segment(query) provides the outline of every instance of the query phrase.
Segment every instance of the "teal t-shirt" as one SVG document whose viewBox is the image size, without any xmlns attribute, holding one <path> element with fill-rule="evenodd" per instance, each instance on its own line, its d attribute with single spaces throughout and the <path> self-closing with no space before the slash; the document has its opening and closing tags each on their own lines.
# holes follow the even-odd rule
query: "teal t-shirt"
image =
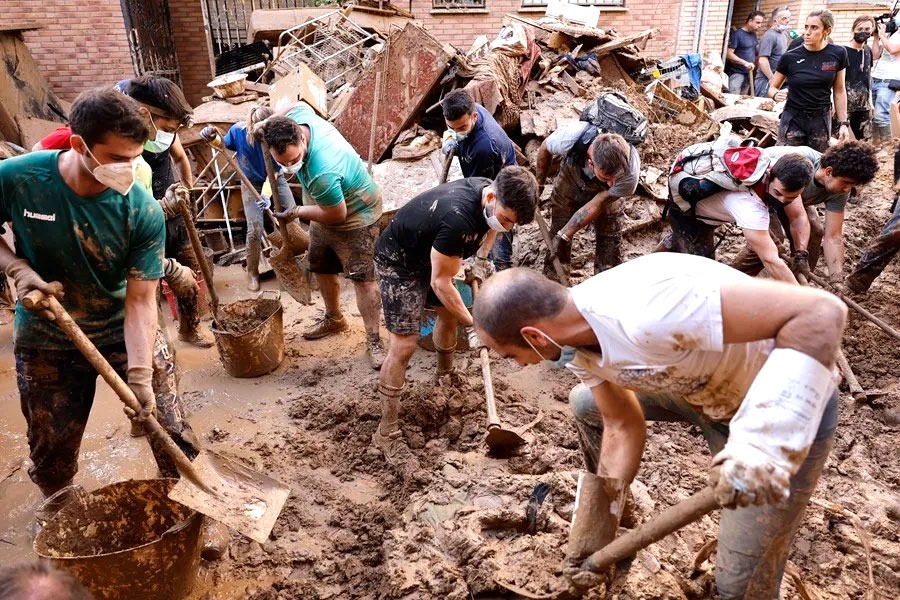
<svg viewBox="0 0 900 600">
<path fill-rule="evenodd" d="M 154 280 L 162 277 L 165 240 L 165 220 L 160 204 L 140 185 L 134 185 L 126 197 L 110 189 L 94 197 L 81 197 L 65 184 L 58 170 L 59 151 L 41 151 L 0 162 L 0 223 L 11 222 L 18 256 L 27 260 L 46 282 L 59 281 L 65 286 L 62 304 L 95 345 L 100 346 L 121 342 L 124 338 L 124 305 L 127 279 Z M 26 310 L 18 302 L 15 319 L 15 343 L 21 347 L 52 349 L 73 349 L 73 345 L 57 326 Z"/>
<path fill-rule="evenodd" d="M 339 205 L 343 200 L 347 206 L 347 216 L 344 222 L 326 226 L 338 230 L 350 230 L 368 226 L 378 221 L 382 213 L 382 202 L 380 190 L 366 169 L 365 164 L 354 149 L 333 125 L 315 114 L 312 108 L 301 102 L 287 113 L 287 117 L 310 128 L 311 136 L 309 149 L 297 177 L 304 189 L 319 206 L 328 207 Z"/>
</svg>

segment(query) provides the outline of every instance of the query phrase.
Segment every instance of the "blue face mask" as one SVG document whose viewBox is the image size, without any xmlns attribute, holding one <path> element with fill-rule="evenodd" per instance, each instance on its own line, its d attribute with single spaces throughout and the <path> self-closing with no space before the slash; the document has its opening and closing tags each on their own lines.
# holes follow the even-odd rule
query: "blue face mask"
<svg viewBox="0 0 900 600">
<path fill-rule="evenodd" d="M 556 342 L 546 334 L 538 330 L 545 339 L 555 346 L 560 349 L 560 357 L 554 360 L 546 358 L 535 348 L 527 338 L 523 336 L 523 338 L 532 350 L 539 356 L 541 360 L 547 363 L 553 368 L 563 368 L 574 359 L 577 349 L 572 346 L 562 346 Z"/>
</svg>

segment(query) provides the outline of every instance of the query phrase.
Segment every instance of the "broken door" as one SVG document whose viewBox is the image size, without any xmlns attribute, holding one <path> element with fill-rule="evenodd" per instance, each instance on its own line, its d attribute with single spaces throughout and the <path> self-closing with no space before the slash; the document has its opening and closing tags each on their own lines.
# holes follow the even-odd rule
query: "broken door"
<svg viewBox="0 0 900 600">
<path fill-rule="evenodd" d="M 152 75 L 167 78 L 181 84 L 174 37 L 171 25 L 168 0 L 120 0 L 135 72 L 139 75 Z"/>
</svg>

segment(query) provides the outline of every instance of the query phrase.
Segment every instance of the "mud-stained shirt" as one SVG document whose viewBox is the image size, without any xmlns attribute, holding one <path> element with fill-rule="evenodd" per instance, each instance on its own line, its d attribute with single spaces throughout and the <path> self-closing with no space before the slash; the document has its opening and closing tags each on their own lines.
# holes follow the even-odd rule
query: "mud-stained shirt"
<svg viewBox="0 0 900 600">
<path fill-rule="evenodd" d="M 570 292 L 579 311 L 593 329 L 601 350 L 600 354 L 581 349 L 567 366 L 590 388 L 607 381 L 636 392 L 651 393 L 666 392 L 682 396 L 711 419 L 726 422 L 735 414 L 756 375 L 774 347 L 774 339 L 735 344 L 724 344 L 721 284 L 742 279 L 748 276 L 713 260 L 685 254 L 655 253 L 629 261 L 595 276 L 572 288 Z"/>
<path fill-rule="evenodd" d="M 351 145 L 332 124 L 315 114 L 312 108 L 301 102 L 287 113 L 287 117 L 309 128 L 311 137 L 303 165 L 296 175 L 304 190 L 317 205 L 324 207 L 338 206 L 342 202 L 346 202 L 347 214 L 344 222 L 324 225 L 330 229 L 345 231 L 367 227 L 378 221 L 382 213 L 382 197 L 378 186 L 368 173 L 365 164 Z"/>
<path fill-rule="evenodd" d="M 154 280 L 162 278 L 165 237 L 164 216 L 159 204 L 143 186 L 135 184 L 125 197 L 110 188 L 94 197 L 81 197 L 65 184 L 58 170 L 59 151 L 41 151 L 0 162 L 0 223 L 11 222 L 17 255 L 27 260 L 44 280 L 62 282 L 65 293 L 62 304 L 95 345 L 100 346 L 121 342 L 124 338 L 124 307 L 127 279 Z M 16 308 L 15 325 L 15 343 L 23 348 L 70 349 L 74 347 L 57 326 L 29 312 L 19 303 Z"/>
<path fill-rule="evenodd" d="M 400 209 L 377 242 L 375 256 L 380 264 L 392 266 L 398 273 L 412 277 L 428 279 L 431 274 L 431 252 L 433 248 L 445 256 L 465 258 L 475 255 L 489 228 L 483 213 L 482 200 L 483 189 L 492 184 L 490 179 L 482 178 L 465 178 L 441 185 L 419 194 Z"/>
</svg>

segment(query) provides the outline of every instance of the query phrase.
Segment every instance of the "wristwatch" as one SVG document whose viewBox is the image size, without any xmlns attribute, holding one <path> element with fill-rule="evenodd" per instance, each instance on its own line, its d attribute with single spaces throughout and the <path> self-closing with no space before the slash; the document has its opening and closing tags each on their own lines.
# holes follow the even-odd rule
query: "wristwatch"
<svg viewBox="0 0 900 600">
<path fill-rule="evenodd" d="M 845 120 L 838 123 L 839 127 L 844 126 L 850 127 L 850 122 L 849 120 Z"/>
</svg>

